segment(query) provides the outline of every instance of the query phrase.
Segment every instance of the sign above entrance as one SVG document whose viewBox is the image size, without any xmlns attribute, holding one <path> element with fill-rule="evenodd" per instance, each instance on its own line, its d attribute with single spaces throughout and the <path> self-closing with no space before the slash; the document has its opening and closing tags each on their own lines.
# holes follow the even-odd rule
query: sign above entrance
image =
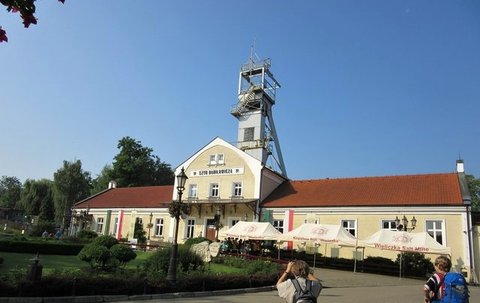
<svg viewBox="0 0 480 303">
<path fill-rule="evenodd" d="M 245 168 L 242 167 L 238 168 L 226 168 L 199 170 L 191 171 L 190 174 L 191 177 L 213 176 L 216 175 L 233 175 L 244 174 L 244 169 Z"/>
</svg>

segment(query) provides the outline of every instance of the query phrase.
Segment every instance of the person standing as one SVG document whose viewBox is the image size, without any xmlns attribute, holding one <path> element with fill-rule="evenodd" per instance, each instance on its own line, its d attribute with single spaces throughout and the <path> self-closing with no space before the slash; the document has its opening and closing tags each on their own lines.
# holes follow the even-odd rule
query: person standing
<svg viewBox="0 0 480 303">
<path fill-rule="evenodd" d="M 284 298 L 287 303 L 294 303 L 296 290 L 293 280 L 297 280 L 299 285 L 303 290 L 307 289 L 307 283 L 311 283 L 310 291 L 316 299 L 318 297 L 321 291 L 322 285 L 319 280 L 314 274 L 310 272 L 310 268 L 306 262 L 301 260 L 297 260 L 295 261 L 290 261 L 287 265 L 285 272 L 280 276 L 276 284 L 276 289 L 277 287 L 279 297 Z M 293 274 L 293 279 L 287 279 L 290 275 L 290 278 Z"/>
<path fill-rule="evenodd" d="M 434 266 L 435 272 L 427 281 L 424 286 L 425 303 L 429 303 L 435 300 L 439 300 L 443 297 L 444 287 L 441 287 L 445 284 L 443 282 L 446 274 L 450 271 L 452 265 L 451 261 L 448 257 L 444 256 L 440 256 L 435 259 Z"/>
</svg>

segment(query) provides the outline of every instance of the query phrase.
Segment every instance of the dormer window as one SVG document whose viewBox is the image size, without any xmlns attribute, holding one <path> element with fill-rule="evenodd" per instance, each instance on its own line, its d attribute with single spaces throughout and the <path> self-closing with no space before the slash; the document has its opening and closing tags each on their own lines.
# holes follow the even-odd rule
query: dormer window
<svg viewBox="0 0 480 303">
<path fill-rule="evenodd" d="M 209 165 L 223 165 L 225 163 L 224 158 L 224 154 L 211 154 L 209 158 Z"/>
</svg>

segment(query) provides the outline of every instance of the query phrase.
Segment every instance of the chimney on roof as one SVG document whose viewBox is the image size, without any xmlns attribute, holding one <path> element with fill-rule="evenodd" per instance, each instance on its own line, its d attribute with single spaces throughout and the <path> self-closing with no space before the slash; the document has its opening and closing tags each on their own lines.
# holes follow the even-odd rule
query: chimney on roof
<svg viewBox="0 0 480 303">
<path fill-rule="evenodd" d="M 460 159 L 456 161 L 456 165 L 457 173 L 464 173 L 465 171 L 464 167 L 464 163 L 463 160 Z"/>
<path fill-rule="evenodd" d="M 117 183 L 113 180 L 111 180 L 108 184 L 108 189 L 112 189 L 117 187 Z"/>
</svg>

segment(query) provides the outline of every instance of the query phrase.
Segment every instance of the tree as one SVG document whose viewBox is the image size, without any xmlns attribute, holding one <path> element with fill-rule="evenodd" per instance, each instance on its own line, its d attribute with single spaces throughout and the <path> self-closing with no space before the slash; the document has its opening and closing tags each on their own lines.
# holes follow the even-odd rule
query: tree
<svg viewBox="0 0 480 303">
<path fill-rule="evenodd" d="M 55 212 L 57 221 L 62 221 L 62 227 L 64 228 L 70 225 L 70 209 L 74 203 L 80 201 L 89 196 L 91 185 L 91 177 L 89 172 L 83 171 L 80 159 L 73 162 L 63 161 L 63 167 L 57 170 L 54 174 L 54 190 Z"/>
<path fill-rule="evenodd" d="M 93 179 L 92 183 L 92 187 L 91 194 L 92 195 L 96 194 L 108 188 L 108 186 L 109 182 L 113 180 L 113 169 L 111 165 L 105 165 L 101 172 L 97 177 L 97 178 Z"/>
<path fill-rule="evenodd" d="M 18 178 L 14 177 L 3 176 L 0 180 L 0 207 L 12 208 L 13 209 L 18 208 L 19 204 L 22 185 Z"/>
<path fill-rule="evenodd" d="M 39 219 L 43 221 L 54 221 L 55 217 L 55 210 L 53 196 L 53 182 L 47 179 L 37 180 L 39 181 L 27 179 L 24 183 L 23 189 L 21 193 L 21 204 L 27 215 L 34 216 L 39 216 Z"/>
<path fill-rule="evenodd" d="M 36 10 L 35 0 L 0 0 L 0 4 L 1 4 L 7 7 L 7 11 L 14 13 L 19 12 L 20 16 L 23 20 L 24 27 L 27 28 L 32 24 L 37 24 L 37 20 L 34 15 Z M 0 43 L 4 41 L 8 43 L 8 37 L 7 39 L 6 32 L 0 27 Z M 60 2 L 64 4 L 65 0 L 58 0 Z"/>
<path fill-rule="evenodd" d="M 30 216 L 39 216 L 39 220 L 44 221 L 55 221 L 55 206 L 53 200 L 53 182 L 49 180 L 45 179 L 39 180 L 38 181 L 27 179 L 23 185 L 23 188 L 20 197 L 20 203 L 26 214 Z"/>
<path fill-rule="evenodd" d="M 473 212 L 474 211 L 480 211 L 480 179 L 476 179 L 473 175 L 466 175 L 467 182 L 471 197 L 471 203 Z"/>
<path fill-rule="evenodd" d="M 159 157 L 152 154 L 153 150 L 150 148 L 142 146 L 140 141 L 137 141 L 127 136 L 121 139 L 117 146 L 121 151 L 115 156 L 113 164 L 113 176 L 119 187 L 149 186 L 156 185 L 164 185 L 173 184 L 174 178 L 174 174 L 170 165 L 160 161 Z"/>
<path fill-rule="evenodd" d="M 139 244 L 143 244 L 146 243 L 147 238 L 146 237 L 146 233 L 141 222 L 139 218 L 137 218 L 135 222 L 134 233 L 134 238 L 136 238 Z"/>
<path fill-rule="evenodd" d="M 49 180 L 41 180 L 42 184 L 43 188 L 44 192 L 43 200 L 42 198 L 40 202 L 40 207 L 38 215 L 39 216 L 39 220 L 43 222 L 53 222 L 55 219 L 55 209 L 53 195 L 53 184 L 54 183 Z"/>
</svg>

